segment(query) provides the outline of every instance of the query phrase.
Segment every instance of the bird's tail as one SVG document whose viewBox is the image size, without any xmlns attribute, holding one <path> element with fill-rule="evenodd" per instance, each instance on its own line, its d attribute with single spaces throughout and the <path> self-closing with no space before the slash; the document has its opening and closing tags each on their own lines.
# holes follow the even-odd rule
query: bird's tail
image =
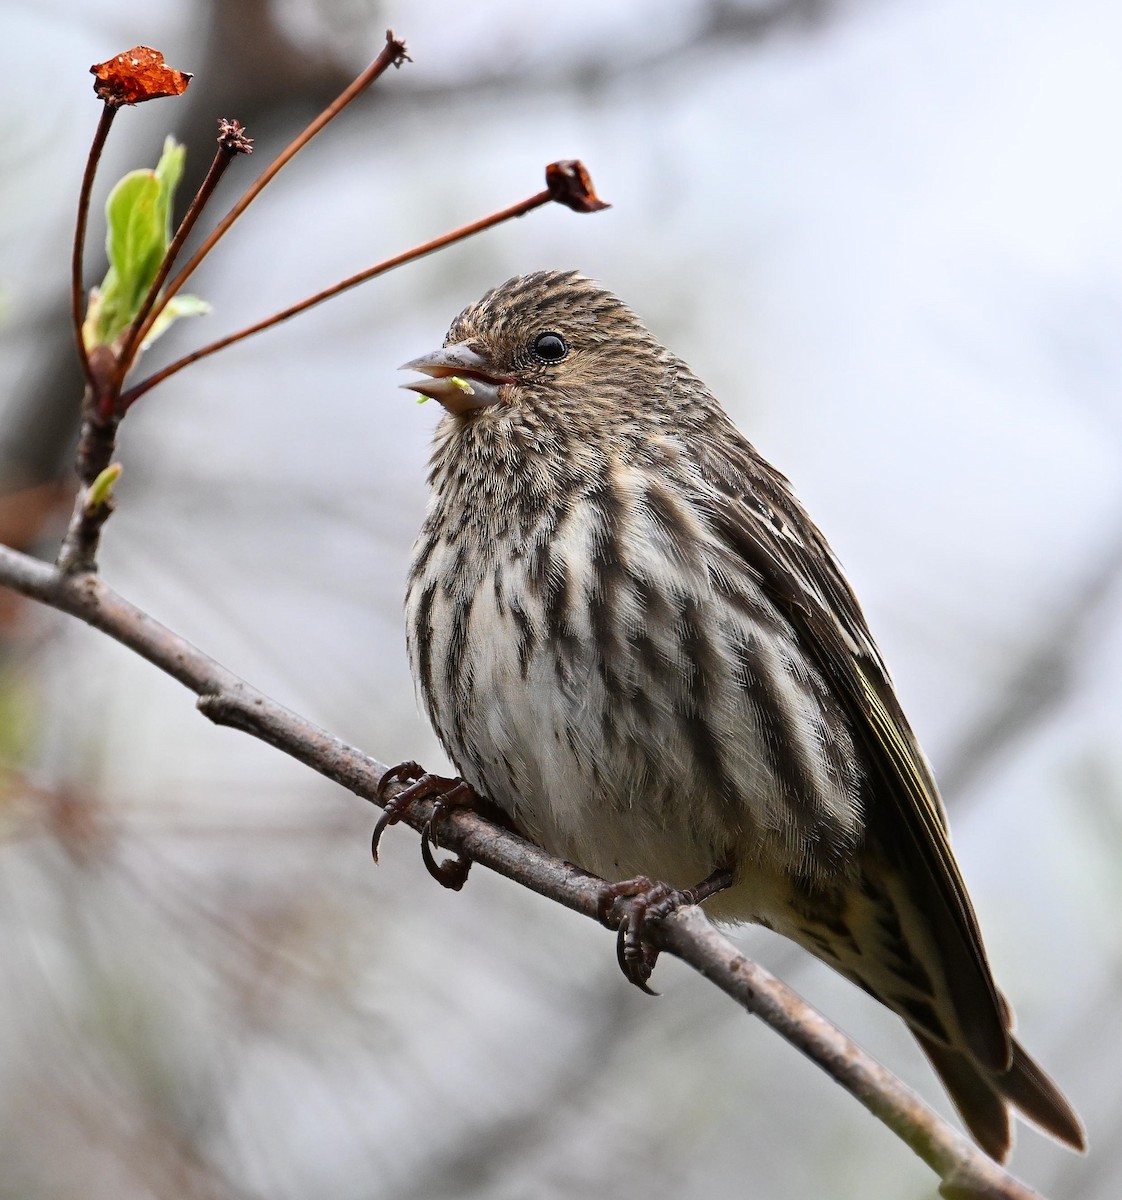
<svg viewBox="0 0 1122 1200">
<path fill-rule="evenodd" d="M 1058 1140 L 1077 1150 L 1086 1149 L 1085 1131 L 1073 1108 L 1056 1085 L 1014 1038 L 1012 1064 L 1005 1072 L 988 1071 L 962 1053 L 915 1032 L 918 1041 L 946 1088 L 960 1116 L 981 1147 L 997 1161 L 1004 1162 L 1008 1157 L 1012 1143 L 1010 1104 Z"/>
<path fill-rule="evenodd" d="M 775 926 L 821 957 L 904 1019 L 937 1072 L 968 1129 L 985 1151 L 1000 1162 L 1008 1157 L 1012 1143 L 1011 1108 L 1016 1108 L 1037 1125 L 1074 1149 L 1085 1149 L 1084 1129 L 1066 1097 L 1012 1035 L 1013 1013 L 992 979 L 979 936 L 959 937 L 960 925 L 939 912 L 938 900 L 919 868 L 908 873 L 892 864 L 885 849 L 863 859 L 860 886 L 803 898 L 795 920 Z"/>
</svg>

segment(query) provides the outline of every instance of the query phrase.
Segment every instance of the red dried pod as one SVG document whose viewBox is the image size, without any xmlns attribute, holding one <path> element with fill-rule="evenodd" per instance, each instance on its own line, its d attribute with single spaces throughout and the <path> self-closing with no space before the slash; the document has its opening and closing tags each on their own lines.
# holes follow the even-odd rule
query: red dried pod
<svg viewBox="0 0 1122 1200">
<path fill-rule="evenodd" d="M 156 98 L 182 95 L 193 75 L 180 71 L 166 65 L 162 53 L 150 47 L 137 46 L 102 63 L 91 66 L 90 70 L 95 76 L 94 92 L 107 104 L 115 106 L 132 105 Z"/>
</svg>

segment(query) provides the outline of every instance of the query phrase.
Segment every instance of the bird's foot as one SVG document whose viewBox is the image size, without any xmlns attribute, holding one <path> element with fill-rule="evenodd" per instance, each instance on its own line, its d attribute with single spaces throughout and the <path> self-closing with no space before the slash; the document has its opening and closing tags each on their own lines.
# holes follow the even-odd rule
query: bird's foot
<svg viewBox="0 0 1122 1200">
<path fill-rule="evenodd" d="M 676 889 L 665 883 L 642 876 L 606 885 L 599 898 L 598 913 L 601 922 L 610 928 L 617 927 L 617 960 L 624 975 L 629 981 L 647 994 L 658 995 L 647 985 L 659 955 L 659 949 L 650 942 L 646 934 L 651 923 L 661 921 L 679 908 L 688 905 L 697 904 L 732 885 L 732 871 L 719 868 L 694 887 L 687 889 Z M 631 899 L 630 911 L 619 919 L 614 914 L 616 903 L 622 899 Z"/>
<path fill-rule="evenodd" d="M 426 772 L 418 763 L 409 761 L 392 768 L 381 778 L 375 798 L 381 803 L 389 784 L 403 780 L 409 785 L 385 802 L 383 812 L 374 829 L 371 845 L 373 859 L 377 863 L 380 840 L 386 828 L 399 822 L 417 800 L 435 797 L 432 811 L 421 832 L 421 846 L 422 858 L 429 872 L 442 886 L 458 891 L 464 886 L 472 861 L 461 853 L 442 862 L 437 861 L 433 849 L 440 846 L 433 827 L 449 808 L 474 808 L 479 798 L 473 787 L 460 778 L 449 778 Z"/>
</svg>

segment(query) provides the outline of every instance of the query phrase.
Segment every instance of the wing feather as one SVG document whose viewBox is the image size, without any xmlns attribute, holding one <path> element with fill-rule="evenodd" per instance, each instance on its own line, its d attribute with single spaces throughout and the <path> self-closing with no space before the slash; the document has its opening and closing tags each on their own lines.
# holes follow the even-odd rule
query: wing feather
<svg viewBox="0 0 1122 1200">
<path fill-rule="evenodd" d="M 915 910 L 926 915 L 966 1049 L 986 1068 L 1002 1072 L 1010 1067 L 1013 1050 L 1005 1014 L 988 965 L 977 920 L 949 842 L 945 812 L 927 762 L 897 700 L 889 674 L 856 599 L 826 541 L 794 497 L 785 478 L 768 465 L 730 424 L 720 437 L 708 439 L 699 461 L 703 479 L 716 491 L 710 517 L 714 530 L 743 558 L 759 584 L 793 624 L 806 648 L 849 716 L 867 758 L 871 776 L 866 803 L 866 836 L 893 861 L 911 893 Z"/>
</svg>

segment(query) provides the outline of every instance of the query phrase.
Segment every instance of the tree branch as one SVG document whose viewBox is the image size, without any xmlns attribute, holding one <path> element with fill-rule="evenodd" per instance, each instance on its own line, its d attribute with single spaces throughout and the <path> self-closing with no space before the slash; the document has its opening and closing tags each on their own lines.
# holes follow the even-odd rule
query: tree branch
<svg viewBox="0 0 1122 1200">
<path fill-rule="evenodd" d="M 651 928 L 653 943 L 683 960 L 810 1058 L 895 1133 L 940 1176 L 940 1194 L 951 1200 L 1039 1200 L 1036 1193 L 1017 1181 L 940 1118 L 912 1092 L 776 978 L 747 958 L 712 925 L 698 907 L 684 907 Z M 69 573 L 0 545 L 0 585 L 76 617 L 125 645 L 195 693 L 199 710 L 215 723 L 237 728 L 278 749 L 373 803 L 386 766 L 275 702 L 109 588 L 94 573 Z M 603 881 L 560 860 L 473 812 L 455 809 L 440 817 L 439 843 L 562 905 L 596 920 Z M 410 807 L 402 819 L 419 832 L 432 815 L 432 801 L 422 799 Z M 401 788 L 390 787 L 384 799 L 390 799 Z"/>
</svg>

